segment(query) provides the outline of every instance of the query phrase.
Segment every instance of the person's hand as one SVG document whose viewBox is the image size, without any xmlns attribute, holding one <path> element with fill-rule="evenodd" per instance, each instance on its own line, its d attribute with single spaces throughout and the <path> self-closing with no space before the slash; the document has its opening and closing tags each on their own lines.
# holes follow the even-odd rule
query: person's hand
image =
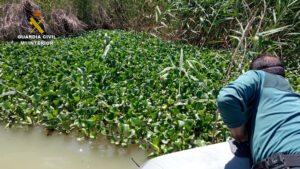
<svg viewBox="0 0 300 169">
<path fill-rule="evenodd" d="M 249 136 L 245 126 L 243 124 L 242 126 L 235 128 L 231 128 L 229 129 L 231 133 L 233 138 L 238 142 L 245 142 L 249 141 Z"/>
</svg>

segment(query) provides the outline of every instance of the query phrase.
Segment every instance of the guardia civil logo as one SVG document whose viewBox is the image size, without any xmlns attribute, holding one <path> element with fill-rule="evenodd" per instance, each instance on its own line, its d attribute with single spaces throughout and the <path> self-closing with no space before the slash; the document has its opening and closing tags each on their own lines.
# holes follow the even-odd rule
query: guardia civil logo
<svg viewBox="0 0 300 169">
<path fill-rule="evenodd" d="M 44 18 L 46 17 L 41 17 L 41 13 L 39 12 L 34 12 L 28 19 L 29 24 L 32 25 L 32 28 L 28 34 L 20 35 L 18 35 L 18 39 L 22 41 L 19 42 L 23 45 L 35 45 L 42 46 L 49 45 L 53 45 L 54 41 L 51 40 L 56 38 L 55 35 L 51 35 L 47 34 L 46 30 L 44 30 L 44 26 L 42 25 L 46 24 Z"/>
<path fill-rule="evenodd" d="M 32 17 L 30 17 L 30 22 L 29 23 L 34 26 L 34 27 L 30 33 L 31 34 L 34 32 L 32 31 L 38 30 L 42 35 L 45 31 L 38 25 L 43 21 L 44 17 L 39 20 L 38 22 Z M 41 16 L 41 13 L 33 13 L 33 16 Z"/>
</svg>

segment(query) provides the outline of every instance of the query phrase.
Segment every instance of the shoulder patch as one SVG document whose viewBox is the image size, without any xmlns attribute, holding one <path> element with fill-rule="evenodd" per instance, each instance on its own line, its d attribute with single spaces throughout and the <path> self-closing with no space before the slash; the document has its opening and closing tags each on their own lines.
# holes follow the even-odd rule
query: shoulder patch
<svg viewBox="0 0 300 169">
<path fill-rule="evenodd" d="M 288 81 L 284 78 L 278 75 L 275 75 L 270 73 L 266 73 L 265 80 L 263 87 L 268 87 L 275 88 L 279 90 L 286 91 L 292 91 L 291 87 Z"/>
</svg>

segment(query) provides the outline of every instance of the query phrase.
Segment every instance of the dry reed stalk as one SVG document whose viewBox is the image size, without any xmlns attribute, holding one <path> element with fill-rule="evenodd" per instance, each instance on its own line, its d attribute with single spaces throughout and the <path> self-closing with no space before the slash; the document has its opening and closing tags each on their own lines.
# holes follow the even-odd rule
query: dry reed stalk
<svg viewBox="0 0 300 169">
<path fill-rule="evenodd" d="M 62 9 L 58 9 L 54 11 L 53 11 L 50 16 L 51 18 L 51 23 L 49 23 L 50 29 L 51 27 L 51 32 L 56 35 L 60 36 L 74 34 L 78 34 L 83 32 L 86 30 L 87 26 L 74 15 L 69 11 L 67 11 Z"/>
</svg>

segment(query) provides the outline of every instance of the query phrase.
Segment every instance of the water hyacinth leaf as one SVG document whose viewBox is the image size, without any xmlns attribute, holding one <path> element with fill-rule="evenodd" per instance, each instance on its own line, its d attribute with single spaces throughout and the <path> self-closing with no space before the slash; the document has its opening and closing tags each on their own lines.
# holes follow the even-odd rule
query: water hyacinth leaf
<svg viewBox="0 0 300 169">
<path fill-rule="evenodd" d="M 74 97 L 74 99 L 76 102 L 80 101 L 80 97 L 79 96 L 75 96 L 77 97 Z"/>
<path fill-rule="evenodd" d="M 142 120 L 138 118 L 132 118 L 130 119 L 131 123 L 132 126 L 136 126 L 137 127 L 142 125 Z"/>
<path fill-rule="evenodd" d="M 33 123 L 30 117 L 28 115 L 26 118 L 29 124 L 33 124 Z"/>
<path fill-rule="evenodd" d="M 160 150 L 159 145 L 159 141 L 160 141 L 159 137 L 156 137 L 152 139 L 152 143 L 151 144 L 156 151 L 159 152 Z"/>
</svg>

